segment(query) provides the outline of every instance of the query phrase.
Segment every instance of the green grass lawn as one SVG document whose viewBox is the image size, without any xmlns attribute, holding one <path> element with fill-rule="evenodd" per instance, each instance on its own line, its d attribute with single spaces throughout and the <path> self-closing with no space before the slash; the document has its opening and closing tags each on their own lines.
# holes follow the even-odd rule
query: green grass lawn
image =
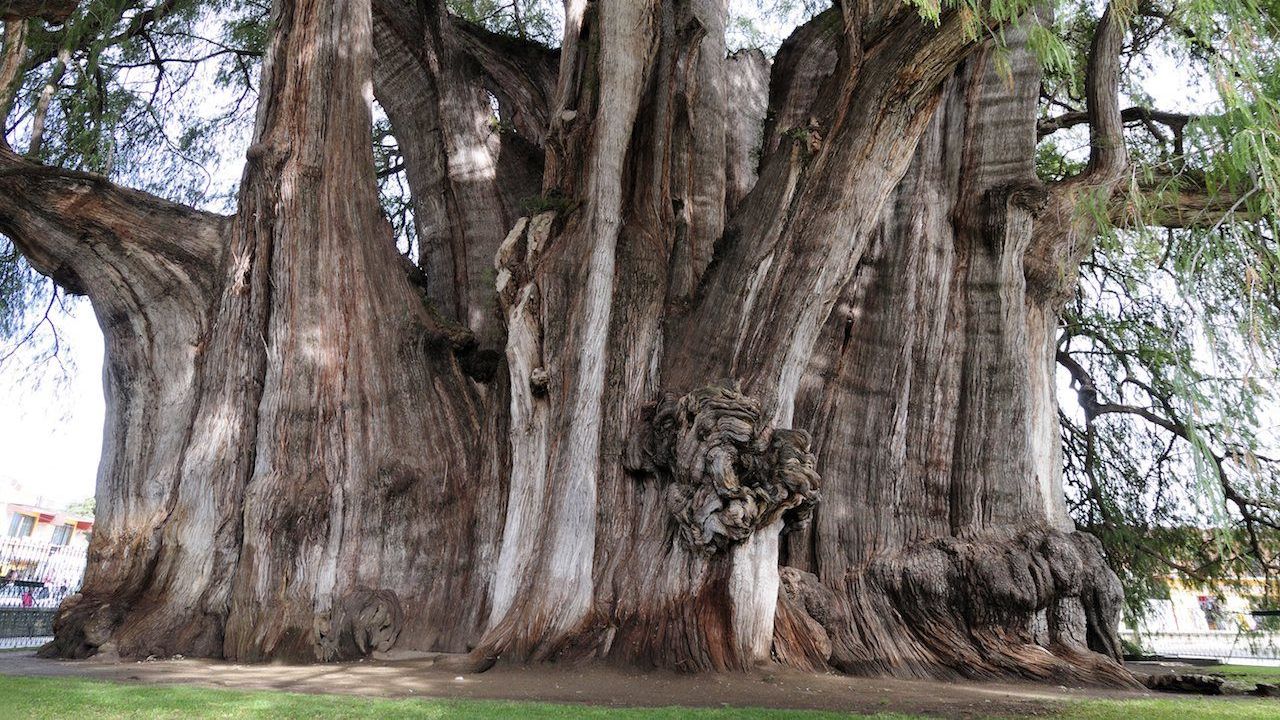
<svg viewBox="0 0 1280 720">
<path fill-rule="evenodd" d="M 380 699 L 338 695 L 313 695 L 281 692 L 208 689 L 186 686 L 162 686 L 94 681 L 70 678 L 41 678 L 0 676 L 0 706 L 8 718 L 73 718 L 83 720 L 126 718 L 218 719 L 335 718 L 476 720 L 494 718 L 549 719 L 608 718 L 670 720 L 678 719 L 781 718 L 820 720 L 850 717 L 846 714 L 755 709 L 692 709 L 688 708 L 620 709 L 586 706 L 476 700 Z M 912 720 L 906 715 L 882 714 L 866 717 L 878 720 Z"/>
<path fill-rule="evenodd" d="M 1280 717 L 1280 700 L 1272 699 L 1210 698 L 1173 696 L 1166 698 L 1115 701 L 1111 700 L 1099 700 L 1071 703 L 1056 717 L 1062 720 L 1275 720 Z"/>
<path fill-rule="evenodd" d="M 1280 682 L 1280 667 L 1225 664 L 1220 664 L 1196 668 L 1195 672 L 1200 672 L 1223 675 L 1230 680 L 1241 682 L 1266 683 L 1276 684 Z"/>
<path fill-rule="evenodd" d="M 789 718 L 809 720 L 851 717 L 840 713 L 731 708 L 721 709 L 665 708 L 651 709 L 617 709 L 587 706 L 471 700 L 380 699 L 335 695 L 313 695 L 265 691 L 245 691 L 105 682 L 70 678 L 36 678 L 0 676 L 0 704 L 7 716 L 21 718 L 73 718 L 77 720 L 131 718 L 213 719 L 270 718 L 415 718 L 481 719 L 496 718 L 547 719 L 612 718 L 656 720 L 730 718 Z M 1068 703 L 1056 717 L 1060 720 L 1272 720 L 1280 716 L 1280 701 L 1190 698 L 1119 701 L 1102 700 Z M 862 716 L 879 720 L 910 720 L 913 716 L 890 714 Z"/>
</svg>

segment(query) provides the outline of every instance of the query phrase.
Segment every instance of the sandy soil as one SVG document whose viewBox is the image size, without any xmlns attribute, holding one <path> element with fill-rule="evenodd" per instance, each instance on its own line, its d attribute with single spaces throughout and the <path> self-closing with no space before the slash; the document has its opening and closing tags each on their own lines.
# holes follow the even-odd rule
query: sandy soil
<svg viewBox="0 0 1280 720">
<path fill-rule="evenodd" d="M 1145 697 L 1151 693 L 1015 683 L 947 683 L 807 674 L 773 667 L 742 674 L 685 675 L 659 671 L 643 672 L 600 666 L 498 666 L 482 674 L 462 673 L 460 659 L 454 656 L 432 656 L 321 665 L 249 665 L 192 659 L 127 662 L 42 660 L 27 651 L 0 653 L 0 675 L 69 676 L 131 682 L 397 697 L 474 698 L 574 702 L 608 706 L 711 706 L 819 709 L 866 713 L 890 711 L 953 718 L 998 715 L 1034 716 L 1049 713 L 1062 701 L 1099 697 Z"/>
</svg>

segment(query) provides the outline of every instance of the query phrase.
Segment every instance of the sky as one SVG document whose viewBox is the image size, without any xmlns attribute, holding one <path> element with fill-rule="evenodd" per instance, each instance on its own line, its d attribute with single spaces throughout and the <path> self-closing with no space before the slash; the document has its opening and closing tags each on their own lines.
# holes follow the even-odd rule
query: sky
<svg viewBox="0 0 1280 720">
<path fill-rule="evenodd" d="M 103 339 L 87 300 L 71 301 L 69 314 L 55 319 L 65 345 L 63 367 L 50 363 L 25 370 L 31 363 L 30 355 L 19 354 L 0 367 L 0 502 L 41 502 L 56 509 L 93 495 L 103 432 L 104 404 L 102 381 Z M 1156 59 L 1143 87 L 1163 109 L 1184 111 L 1202 107 L 1211 94 L 1203 83 L 1188 89 L 1189 80 L 1173 61 Z M 239 176 L 241 155 L 236 150 L 212 174 L 232 181 Z M 785 36 L 786 26 L 802 20 L 799 9 L 790 17 L 763 28 L 765 35 Z M 742 0 L 733 0 L 734 9 L 745 15 L 755 6 Z M 742 44 L 746 38 L 735 36 L 731 27 L 730 44 Z M 210 106 L 226 100 L 211 94 Z"/>
<path fill-rule="evenodd" d="M 103 340 L 89 302 L 81 300 L 72 303 L 70 314 L 55 320 L 66 343 L 65 378 L 57 364 L 49 363 L 27 368 L 32 363 L 31 353 L 14 355 L 0 371 L 0 501 L 40 504 L 58 509 L 93 495 L 103 433 L 104 401 L 102 382 Z"/>
</svg>

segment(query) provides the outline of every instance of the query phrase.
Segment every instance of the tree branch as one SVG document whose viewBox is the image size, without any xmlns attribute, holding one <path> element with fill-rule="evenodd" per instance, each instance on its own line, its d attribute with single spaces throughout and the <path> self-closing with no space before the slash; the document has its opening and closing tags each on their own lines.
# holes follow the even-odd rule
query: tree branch
<svg viewBox="0 0 1280 720">
<path fill-rule="evenodd" d="M 1135 106 L 1123 109 L 1120 114 L 1121 121 L 1126 124 L 1137 122 L 1149 122 L 1161 124 L 1177 131 L 1183 128 L 1188 124 L 1198 119 L 1198 116 L 1164 111 Z M 1089 113 L 1082 111 L 1075 111 L 1040 120 L 1037 124 L 1037 136 L 1041 139 L 1056 132 L 1089 122 Z"/>
<path fill-rule="evenodd" d="M 559 51 L 547 48 L 534 41 L 507 37 L 493 33 L 475 24 L 451 15 L 449 25 L 462 51 L 477 63 L 489 81 L 489 90 L 500 97 L 505 109 L 510 111 L 510 120 L 521 136 L 539 146 L 545 141 L 559 66 Z"/>
<path fill-rule="evenodd" d="M 21 70 L 26 49 L 27 23 L 20 20 L 4 20 L 4 40 L 3 57 L 0 61 L 0 124 L 0 143 L 7 144 L 7 140 L 4 136 L 3 127 L 7 125 L 7 120 L 21 85 Z"/>
<path fill-rule="evenodd" d="M 1056 356 L 1057 362 L 1067 370 L 1076 384 L 1079 402 L 1086 415 L 1086 426 L 1091 426 L 1094 419 L 1107 414 L 1120 414 L 1138 417 L 1161 428 L 1190 445 L 1194 452 L 1202 453 L 1213 465 L 1217 481 L 1223 493 L 1224 500 L 1236 508 L 1245 524 L 1251 548 L 1259 560 L 1265 564 L 1268 560 L 1257 532 L 1258 524 L 1273 530 L 1280 530 L 1280 522 L 1266 515 L 1265 511 L 1280 512 L 1280 503 L 1247 495 L 1238 489 L 1228 473 L 1227 464 L 1229 460 L 1237 461 L 1246 456 L 1237 448 L 1229 448 L 1223 452 L 1214 451 L 1205 441 L 1197 442 L 1197 436 L 1190 425 L 1178 417 L 1169 397 L 1158 393 L 1148 385 L 1139 383 L 1152 398 L 1160 403 L 1166 414 L 1162 415 L 1148 408 L 1117 403 L 1099 401 L 1096 383 L 1087 370 L 1066 351 L 1059 350 Z"/>
<path fill-rule="evenodd" d="M 0 17 L 6 20 L 39 18 L 51 22 L 62 22 L 71 16 L 78 5 L 79 0 L 0 0 Z"/>
<path fill-rule="evenodd" d="M 1119 100 L 1120 57 L 1126 33 L 1127 19 L 1117 13 L 1116 2 L 1110 2 L 1098 23 L 1091 43 L 1086 74 L 1086 115 L 1090 130 L 1090 153 L 1088 163 L 1082 172 L 1052 185 L 1048 207 L 1036 225 L 1035 234 L 1024 258 L 1028 288 L 1052 303 L 1062 303 L 1070 294 L 1081 261 L 1087 254 L 1097 230 L 1097 219 L 1079 211 L 1083 204 L 1096 203 L 1105 210 L 1129 166 Z"/>
<path fill-rule="evenodd" d="M 1128 157 L 1124 142 L 1122 114 L 1119 105 L 1120 54 L 1123 48 L 1127 22 L 1125 17 L 1118 15 L 1115 2 L 1110 2 L 1102 15 L 1091 44 L 1086 75 L 1086 111 L 1090 132 L 1090 158 L 1080 181 L 1093 185 L 1112 182 L 1121 177 L 1128 165 Z"/>
<path fill-rule="evenodd" d="M 1162 227 L 1174 229 L 1211 229 L 1228 220 L 1247 222 L 1262 220 L 1265 216 L 1247 207 L 1245 202 L 1255 193 L 1254 189 L 1211 191 L 1202 180 L 1183 175 L 1175 179 L 1143 184 L 1112 196 L 1108 208 L 1110 222 L 1118 228 Z"/>
<path fill-rule="evenodd" d="M 27 161 L 6 148 L 0 151 L 0 231 L 8 236 L 36 270 L 52 279 L 69 292 L 109 303 L 136 282 L 153 283 L 157 288 L 185 286 L 200 294 L 212 292 L 217 279 L 222 250 L 221 230 L 225 218 L 173 203 L 145 193 L 116 186 L 104 177 L 92 173 L 50 167 Z"/>
</svg>

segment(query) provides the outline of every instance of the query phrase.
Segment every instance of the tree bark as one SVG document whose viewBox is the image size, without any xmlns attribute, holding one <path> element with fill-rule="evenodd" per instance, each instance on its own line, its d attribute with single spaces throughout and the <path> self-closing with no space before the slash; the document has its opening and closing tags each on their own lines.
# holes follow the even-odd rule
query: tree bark
<svg viewBox="0 0 1280 720">
<path fill-rule="evenodd" d="M 486 391 L 465 375 L 455 354 L 475 341 L 468 330 L 443 318 L 424 302 L 417 271 L 396 254 L 374 193 L 367 90 L 372 56 L 370 7 L 356 0 L 325 13 L 307 3 L 279 2 L 272 17 L 279 29 L 264 65 L 262 102 L 234 219 L 207 222 L 209 279 L 178 313 L 135 299 L 147 314 L 115 309 L 107 292 L 77 281 L 63 283 L 87 291 L 108 334 L 108 378 L 161 368 L 181 379 L 158 378 L 155 390 L 125 386 L 112 398 L 107 449 L 100 473 L 101 516 L 94 542 L 94 566 L 79 597 L 64 606 L 52 652 L 76 656 L 107 647 L 125 655 L 222 655 L 234 658 L 336 659 L 388 648 L 405 636 L 398 646 L 466 650 L 481 626 L 490 574 L 488 567 L 502 513 L 499 467 L 506 465 L 502 418 L 480 414 Z M 140 358 L 112 335 L 116 314 L 146 324 L 134 342 L 181 357 Z M 70 249 L 65 262 L 80 277 L 116 277 L 125 297 L 139 296 L 145 275 L 84 268 Z M 146 208 L 155 201 L 142 197 L 137 226 L 162 237 L 190 237 L 183 226 Z M 122 455 L 134 437 L 153 464 Z M 434 514 L 440 522 L 423 525 L 405 506 Z M 40 237 L 39 229 L 28 230 L 8 220 L 15 236 Z M 94 226 L 86 231 L 94 248 L 106 231 Z M 146 505 L 130 502 L 145 490 Z"/>
<path fill-rule="evenodd" d="M 998 72 L 988 51 L 972 56 L 947 84 L 944 101 L 883 217 L 867 257 L 832 315 L 806 376 L 796 414 L 815 430 L 820 470 L 827 481 L 812 529 L 789 537 L 787 557 L 792 570 L 791 613 L 812 613 L 813 586 L 825 586 L 834 599 L 810 616 L 829 635 L 831 665 L 851 672 L 978 676 L 1017 674 L 1036 679 L 1065 678 L 1126 684 L 1116 636 L 1121 590 L 1092 537 L 1074 532 L 1063 502 L 1053 374 L 1057 314 L 1070 274 L 1039 274 L 1027 253 L 1062 238 L 1054 223 L 1038 230 L 1040 220 L 1065 189 L 1040 187 L 1033 169 L 1038 68 L 1014 34 L 1008 77 Z"/>
<path fill-rule="evenodd" d="M 1087 175 L 1048 189 L 1034 178 L 1038 66 L 1011 28 L 1007 78 L 952 11 L 933 27 L 896 3 L 847 3 L 819 15 L 787 40 L 773 65 L 759 53 L 726 54 L 724 0 L 570 0 L 559 53 L 491 35 L 448 15 L 442 2 L 277 0 L 255 131 L 234 217 L 212 217 L 79 174 L 0 155 L 0 225 L 40 271 L 90 298 L 107 335 L 109 413 L 90 571 L 81 593 L 63 606 L 48 654 L 190 655 L 246 659 L 334 660 L 395 648 L 472 653 L 475 662 L 594 658 L 687 670 L 739 670 L 770 659 L 801 668 L 917 675 L 1016 675 L 1126 684 L 1115 635 L 1120 588 L 1092 538 L 1073 531 L 1063 503 L 1052 374 L 1057 312 L 1091 228 L 1071 211 L 1084 193 L 1111 193 L 1125 158 L 1099 140 Z M 376 94 L 404 151 L 422 252 L 417 265 L 399 257 L 377 204 L 369 140 L 372 94 Z M 1118 125 L 1111 54 L 1124 32 L 1107 14 L 1091 61 L 1090 128 L 1106 136 Z"/>
</svg>

